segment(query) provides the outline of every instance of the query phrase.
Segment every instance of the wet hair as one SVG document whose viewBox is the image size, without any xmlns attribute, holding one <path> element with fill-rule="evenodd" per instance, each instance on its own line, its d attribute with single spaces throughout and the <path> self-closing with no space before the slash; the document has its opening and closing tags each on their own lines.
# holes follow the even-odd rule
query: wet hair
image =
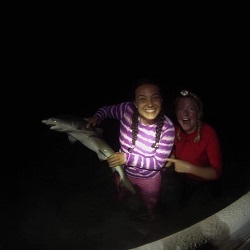
<svg viewBox="0 0 250 250">
<path fill-rule="evenodd" d="M 151 147 L 157 149 L 160 139 L 162 128 L 163 127 L 165 118 L 164 115 L 163 104 L 160 112 L 157 118 L 157 125 L 156 130 L 155 143 L 153 143 Z M 130 153 L 134 149 L 136 140 L 137 140 L 138 130 L 138 121 L 139 113 L 137 108 L 135 108 L 132 117 L 132 145 L 128 150 Z M 142 79 L 136 81 L 133 87 L 133 102 L 135 99 L 135 93 L 138 87 L 147 84 L 151 84 L 157 86 L 159 89 L 161 94 L 161 89 L 159 84 L 154 80 L 150 79 Z"/>
<path fill-rule="evenodd" d="M 181 90 L 175 100 L 175 106 L 177 103 L 178 99 L 188 97 L 194 99 L 196 103 L 199 110 L 200 116 L 197 122 L 197 134 L 195 138 L 194 137 L 194 142 L 199 142 L 201 138 L 200 134 L 202 123 L 201 119 L 203 114 L 203 105 L 201 99 L 197 95 L 186 89 L 182 90 Z M 180 134 L 180 130 L 181 130 L 180 126 L 179 126 L 176 137 L 180 141 L 181 139 Z"/>
</svg>

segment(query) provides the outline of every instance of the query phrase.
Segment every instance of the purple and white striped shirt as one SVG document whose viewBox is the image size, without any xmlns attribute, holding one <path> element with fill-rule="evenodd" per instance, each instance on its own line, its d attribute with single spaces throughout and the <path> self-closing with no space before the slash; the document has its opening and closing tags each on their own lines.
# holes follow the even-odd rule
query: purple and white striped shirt
<svg viewBox="0 0 250 250">
<path fill-rule="evenodd" d="M 135 106 L 132 102 L 124 102 L 116 105 L 104 106 L 98 109 L 94 115 L 97 119 L 97 123 L 100 124 L 105 118 L 113 118 L 120 121 L 120 133 L 119 137 L 120 145 L 120 151 L 125 153 L 126 157 L 126 162 L 124 166 L 124 169 L 127 175 L 136 178 L 150 178 L 157 175 L 166 162 L 166 158 L 170 156 L 174 142 L 175 131 L 173 122 L 166 116 L 164 122 L 159 143 L 157 149 L 150 147 L 155 143 L 156 129 L 157 124 L 149 125 L 142 124 L 139 120 L 138 127 L 138 133 L 134 148 L 131 153 L 127 150 L 132 146 L 132 117 Z"/>
</svg>

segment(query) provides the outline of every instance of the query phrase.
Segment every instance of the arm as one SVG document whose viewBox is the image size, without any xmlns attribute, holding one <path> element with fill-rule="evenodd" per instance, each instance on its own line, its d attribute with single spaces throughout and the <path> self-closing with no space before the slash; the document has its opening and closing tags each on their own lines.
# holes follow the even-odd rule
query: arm
<svg viewBox="0 0 250 250">
<path fill-rule="evenodd" d="M 158 160 L 156 160 L 157 156 L 161 154 L 156 154 L 156 155 L 151 157 L 139 156 L 136 154 L 129 154 L 131 153 L 127 154 L 130 155 L 130 159 L 136 159 L 137 156 L 140 160 L 140 162 L 145 162 L 145 164 L 140 165 L 138 164 L 137 164 L 134 166 L 143 169 L 149 169 L 149 167 L 148 168 L 147 163 L 150 163 L 150 166 L 154 165 L 156 170 L 158 170 L 162 168 L 163 165 L 164 167 L 165 157 L 162 158 L 158 157 Z M 110 167 L 115 167 L 118 165 L 128 164 L 126 163 L 129 161 L 126 161 L 126 154 L 122 152 L 116 152 L 116 153 L 108 157 L 107 160 L 109 164 Z M 164 155 L 168 154 L 169 156 L 169 150 L 166 149 L 166 153 L 164 150 Z M 169 162 L 169 166 L 173 164 Z M 129 164 L 132 165 L 133 163 Z M 173 157 L 172 154 L 171 157 Z"/>
<path fill-rule="evenodd" d="M 167 119 L 166 119 L 164 128 L 157 149 L 151 147 L 155 138 L 155 130 L 148 130 L 148 128 L 141 128 L 140 132 L 142 136 L 138 136 L 137 143 L 135 149 L 130 152 L 129 153 L 128 149 L 131 145 L 132 138 L 130 137 L 132 134 L 127 128 L 131 126 L 125 119 L 121 124 L 121 135 L 120 133 L 121 148 L 120 152 L 113 155 L 108 158 L 109 164 L 112 167 L 118 164 L 124 164 L 128 166 L 133 167 L 139 171 L 149 170 L 150 171 L 159 171 L 164 165 L 166 161 L 166 157 L 169 157 L 174 143 L 174 128 L 171 122 Z M 130 115 L 126 115 L 127 118 Z"/>
<path fill-rule="evenodd" d="M 173 163 L 174 163 L 175 171 L 181 173 L 192 174 L 207 180 L 215 180 L 218 178 L 216 170 L 212 167 L 210 166 L 204 167 L 200 167 L 192 164 L 186 161 L 180 160 L 179 159 L 167 158 L 168 163 L 166 164 Z"/>
<path fill-rule="evenodd" d="M 165 171 L 166 169 L 167 168 L 168 168 L 172 166 L 173 164 L 174 163 L 170 161 L 166 161 L 166 162 L 163 168 L 164 168 Z M 170 158 L 171 159 L 175 159 L 175 155 L 172 153 L 169 158 L 166 158 L 169 159 Z"/>
<path fill-rule="evenodd" d="M 142 136 L 138 137 L 137 142 L 136 148 L 131 153 L 127 151 L 125 147 L 123 151 L 126 155 L 126 163 L 124 164 L 134 167 L 140 171 L 148 170 L 153 171 L 158 171 L 162 169 L 166 162 L 166 157 L 170 156 L 174 143 L 174 129 L 173 124 L 166 120 L 157 149 L 151 147 L 155 139 L 155 131 L 150 131 L 150 133 L 148 129 L 145 130 L 141 129 L 141 135 L 145 135 L 144 139 Z"/>
<path fill-rule="evenodd" d="M 170 162 L 174 163 L 175 168 L 176 172 L 184 173 L 193 175 L 206 180 L 215 180 L 220 178 L 222 171 L 222 158 L 219 140 L 217 135 L 214 129 L 208 125 L 204 125 L 202 129 L 202 136 L 201 134 L 202 139 L 199 144 L 190 144 L 190 146 L 183 148 L 186 150 L 180 150 L 178 155 L 182 155 L 182 158 L 177 157 L 175 161 L 168 159 Z M 176 151 L 176 156 L 177 150 L 175 147 Z"/>
<path fill-rule="evenodd" d="M 125 109 L 128 104 L 127 102 L 125 102 L 115 105 L 104 106 L 98 109 L 94 115 L 92 117 L 84 118 L 88 123 L 86 128 L 93 127 L 100 124 L 101 122 L 107 118 L 113 118 L 119 120 L 120 120 L 123 114 Z"/>
</svg>

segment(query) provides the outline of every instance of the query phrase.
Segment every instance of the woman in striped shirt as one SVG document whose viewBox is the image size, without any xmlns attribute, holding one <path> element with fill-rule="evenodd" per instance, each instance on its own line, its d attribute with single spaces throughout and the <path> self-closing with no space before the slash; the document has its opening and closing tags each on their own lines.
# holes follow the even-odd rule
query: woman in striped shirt
<svg viewBox="0 0 250 250">
<path fill-rule="evenodd" d="M 134 96 L 132 102 L 124 102 L 116 105 L 104 106 L 98 109 L 96 113 L 92 117 L 87 119 L 89 127 L 99 125 L 105 118 L 113 118 L 120 121 L 120 133 L 119 138 L 120 146 L 120 150 L 107 158 L 110 167 L 115 167 L 119 165 L 123 165 L 125 173 L 134 186 L 146 209 L 145 218 L 152 218 L 158 203 L 159 199 L 161 184 L 161 170 L 164 166 L 166 160 L 170 155 L 174 142 L 174 123 L 164 114 L 163 107 L 163 98 L 159 86 L 156 82 L 148 80 L 141 80 L 137 82 L 134 91 Z M 126 191 L 119 187 L 120 192 Z"/>
</svg>

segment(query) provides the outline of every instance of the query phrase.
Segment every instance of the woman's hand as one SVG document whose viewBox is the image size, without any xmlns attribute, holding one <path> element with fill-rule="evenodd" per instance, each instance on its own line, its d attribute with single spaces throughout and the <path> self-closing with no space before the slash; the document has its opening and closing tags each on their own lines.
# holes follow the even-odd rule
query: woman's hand
<svg viewBox="0 0 250 250">
<path fill-rule="evenodd" d="M 186 161 L 181 160 L 177 159 L 167 158 L 168 163 L 169 162 L 171 162 L 174 164 L 175 170 L 176 172 L 183 173 L 192 174 L 207 180 L 215 180 L 219 178 L 215 169 L 212 167 L 211 166 L 203 167 L 196 166 Z"/>
<path fill-rule="evenodd" d="M 181 173 L 191 173 L 193 165 L 190 163 L 186 161 L 181 160 L 172 158 L 167 158 L 167 164 L 166 162 L 165 166 L 171 163 L 173 163 L 175 168 L 175 171 Z"/>
<path fill-rule="evenodd" d="M 85 122 L 86 120 L 87 122 L 86 128 L 95 127 L 97 124 L 97 118 L 95 117 L 90 117 L 88 118 L 84 118 Z"/>
<path fill-rule="evenodd" d="M 108 161 L 110 167 L 115 167 L 125 164 L 126 159 L 125 158 L 125 154 L 120 152 L 115 152 L 117 153 L 110 155 L 112 156 L 107 157 L 107 161 Z"/>
<path fill-rule="evenodd" d="M 171 156 L 169 158 L 168 157 L 166 162 L 162 169 L 162 171 L 166 171 L 166 169 L 172 166 L 173 165 L 175 165 L 170 161 L 169 160 L 170 158 L 173 159 L 175 158 L 175 155 L 171 154 Z"/>
</svg>

